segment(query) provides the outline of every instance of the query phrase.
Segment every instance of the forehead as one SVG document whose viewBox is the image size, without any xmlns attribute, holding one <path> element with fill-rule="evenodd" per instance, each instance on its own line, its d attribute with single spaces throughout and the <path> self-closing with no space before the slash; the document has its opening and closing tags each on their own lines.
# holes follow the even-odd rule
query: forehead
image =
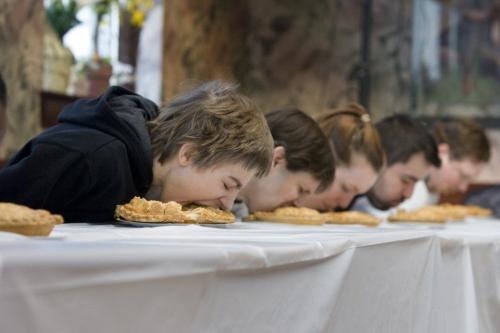
<svg viewBox="0 0 500 333">
<path fill-rule="evenodd" d="M 223 163 L 221 164 L 216 164 L 209 168 L 208 167 L 208 171 L 214 175 L 220 175 L 224 176 L 226 175 L 239 176 L 244 177 L 249 174 L 253 174 L 252 170 L 248 170 L 244 167 L 242 163 Z"/>
<path fill-rule="evenodd" d="M 311 173 L 306 172 L 302 171 L 294 172 L 287 170 L 282 170 L 287 173 L 288 180 L 291 181 L 299 183 L 310 184 L 317 184 L 320 182 L 315 179 Z"/>
<path fill-rule="evenodd" d="M 339 166 L 336 170 L 335 175 L 336 179 L 335 180 L 341 183 L 355 185 L 362 188 L 364 184 L 373 182 L 377 178 L 378 174 L 374 171 L 372 167 L 367 164 L 363 165 L 354 165 L 354 164 L 349 167 L 345 166 Z"/>
</svg>

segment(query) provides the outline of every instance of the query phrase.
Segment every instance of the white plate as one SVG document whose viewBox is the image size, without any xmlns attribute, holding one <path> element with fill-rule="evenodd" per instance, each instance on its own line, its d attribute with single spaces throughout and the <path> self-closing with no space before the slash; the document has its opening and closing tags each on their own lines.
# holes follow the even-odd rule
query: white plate
<svg viewBox="0 0 500 333">
<path fill-rule="evenodd" d="M 207 227 L 225 228 L 233 223 L 206 223 L 202 224 L 194 223 L 188 223 L 166 222 L 148 222 L 132 221 L 117 219 L 115 222 L 120 225 L 138 227 L 149 227 L 172 226 L 180 226 L 197 225 Z"/>
</svg>

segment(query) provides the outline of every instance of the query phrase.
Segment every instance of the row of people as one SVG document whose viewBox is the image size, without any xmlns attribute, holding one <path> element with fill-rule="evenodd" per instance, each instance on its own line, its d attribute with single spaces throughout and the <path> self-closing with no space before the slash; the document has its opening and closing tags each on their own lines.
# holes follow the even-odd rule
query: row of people
<svg viewBox="0 0 500 333">
<path fill-rule="evenodd" d="M 302 206 L 323 210 L 346 209 L 357 198 L 351 208 L 361 210 L 390 208 L 410 197 L 417 182 L 425 181 L 432 192 L 451 187 L 463 189 L 489 157 L 489 145 L 483 130 L 473 123 L 459 120 L 437 124 L 432 134 L 418 121 L 404 115 L 395 115 L 384 119 L 374 125 L 366 111 L 358 104 L 351 104 L 324 115 L 317 121 L 298 109 L 282 109 L 263 114 L 252 100 L 241 94 L 234 85 L 213 80 L 174 99 L 161 109 L 149 100 L 119 87 L 112 87 L 95 100 L 80 100 L 66 107 L 59 116 L 59 123 L 31 140 L 18 152 L 0 172 L 0 201 L 13 202 L 62 214 L 67 221 L 101 222 L 112 220 L 116 204 L 127 203 L 134 195 L 164 201 L 176 201 L 183 204 L 191 203 L 237 211 L 238 215 L 290 205 Z"/>
<path fill-rule="evenodd" d="M 387 166 L 374 185 L 365 196 L 358 197 L 351 206 L 351 209 L 366 212 L 379 217 L 385 217 L 392 212 L 391 208 L 401 208 L 407 210 L 412 210 L 438 203 L 441 195 L 457 192 L 465 192 L 470 184 L 487 164 L 490 158 L 490 143 L 484 130 L 476 122 L 465 119 L 452 119 L 435 123 L 429 132 L 419 123 L 415 120 L 408 119 L 403 122 L 401 115 L 384 119 L 376 124 L 382 139 L 387 161 Z"/>
</svg>

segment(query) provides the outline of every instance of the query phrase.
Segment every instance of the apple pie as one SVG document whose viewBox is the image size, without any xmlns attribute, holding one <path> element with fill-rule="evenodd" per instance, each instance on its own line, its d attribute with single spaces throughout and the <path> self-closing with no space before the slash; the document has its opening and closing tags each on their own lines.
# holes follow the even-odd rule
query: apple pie
<svg viewBox="0 0 500 333">
<path fill-rule="evenodd" d="M 298 224 L 317 225 L 324 224 L 323 220 L 320 213 L 313 209 L 302 207 L 281 207 L 269 212 L 263 211 L 257 211 L 249 216 L 244 220 L 251 221 L 259 221 L 272 222 L 294 224 Z"/>
<path fill-rule="evenodd" d="M 0 203 L 0 231 L 12 232 L 28 236 L 48 236 L 51 232 L 56 224 L 64 223 L 63 217 L 59 215 L 54 214 L 42 209 L 32 209 L 26 206 L 10 203 Z"/>
<path fill-rule="evenodd" d="M 399 210 L 388 218 L 391 222 L 418 222 L 441 223 L 454 220 L 456 221 L 460 221 L 464 219 L 468 216 L 492 216 L 492 210 L 476 206 L 445 204 L 433 205 L 425 207 L 412 211 L 407 211 Z"/>
<path fill-rule="evenodd" d="M 461 220 L 468 216 L 474 216 L 487 217 L 492 215 L 492 210 L 473 205 L 463 205 L 445 204 L 442 204 L 434 207 L 437 207 L 448 213 L 457 220 Z"/>
<path fill-rule="evenodd" d="M 361 212 L 355 211 L 347 211 L 343 212 L 331 212 L 323 213 L 322 217 L 326 224 L 360 224 L 370 226 L 376 226 L 380 224 L 381 220 L 369 214 Z"/>
<path fill-rule="evenodd" d="M 184 207 L 179 203 L 171 201 L 166 203 L 152 200 L 148 200 L 138 197 L 134 197 L 129 203 L 122 205 L 117 205 L 115 212 L 115 217 L 130 221 L 154 223 L 233 223 L 235 219 L 234 215 L 230 212 L 224 211 L 220 209 L 208 207 L 190 206 Z"/>
</svg>

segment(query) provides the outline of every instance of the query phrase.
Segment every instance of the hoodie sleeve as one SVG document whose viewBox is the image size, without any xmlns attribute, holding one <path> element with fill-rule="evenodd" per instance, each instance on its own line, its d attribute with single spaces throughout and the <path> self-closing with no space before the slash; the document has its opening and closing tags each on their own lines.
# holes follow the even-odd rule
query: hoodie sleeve
<svg viewBox="0 0 500 333">
<path fill-rule="evenodd" d="M 63 210 L 66 205 L 88 187 L 91 176 L 87 162 L 83 154 L 59 145 L 50 143 L 36 143 L 30 142 L 11 160 L 7 166 L 0 170 L 0 201 L 18 203 L 34 208 L 44 208 L 56 213 Z"/>
</svg>

